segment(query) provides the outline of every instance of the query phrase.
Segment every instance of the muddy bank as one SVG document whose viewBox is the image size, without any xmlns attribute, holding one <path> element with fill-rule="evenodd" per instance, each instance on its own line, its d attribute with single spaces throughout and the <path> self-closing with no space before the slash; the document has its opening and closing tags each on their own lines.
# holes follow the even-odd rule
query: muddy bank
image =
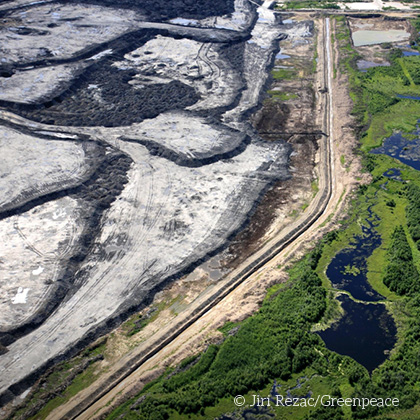
<svg viewBox="0 0 420 420">
<path fill-rule="evenodd" d="M 302 210 L 302 206 L 308 198 L 308 194 L 311 190 L 311 183 L 314 179 L 315 155 L 318 149 L 319 136 L 315 134 L 304 136 L 295 137 L 289 141 L 293 151 L 289 161 L 290 166 L 294 168 L 294 175 L 288 180 L 279 182 L 269 188 L 259 204 L 249 222 L 241 233 L 236 236 L 223 254 L 222 265 L 223 269 L 230 269 L 238 265 L 258 249 L 271 229 L 280 228 L 288 216 L 292 221 Z"/>
<path fill-rule="evenodd" d="M 314 75 L 312 71 L 313 39 L 309 34 L 307 40 L 288 38 L 280 42 L 280 53 L 273 61 L 273 74 L 279 69 L 290 70 L 295 77 L 282 77 L 277 79 L 272 77 L 266 88 L 267 92 L 261 108 L 251 116 L 252 123 L 261 138 L 269 142 L 284 140 L 291 146 L 292 150 L 289 161 L 292 174 L 292 178 L 272 185 L 265 194 L 246 228 L 234 239 L 223 256 L 222 266 L 228 270 L 241 262 L 258 249 L 271 234 L 298 216 L 313 197 L 316 180 L 316 155 L 321 134 L 321 130 L 314 117 L 315 109 Z M 313 22 L 303 21 L 312 33 L 314 26 Z"/>
</svg>

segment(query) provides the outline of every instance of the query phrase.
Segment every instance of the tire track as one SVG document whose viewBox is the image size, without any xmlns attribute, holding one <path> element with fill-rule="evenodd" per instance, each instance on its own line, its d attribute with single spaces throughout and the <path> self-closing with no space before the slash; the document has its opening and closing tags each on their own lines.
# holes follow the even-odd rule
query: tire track
<svg viewBox="0 0 420 420">
<path fill-rule="evenodd" d="M 91 418 L 96 409 L 100 409 L 108 401 L 112 399 L 112 392 L 117 386 L 121 388 L 123 382 L 133 374 L 146 362 L 156 355 L 196 322 L 205 314 L 233 291 L 242 283 L 263 267 L 268 264 L 281 252 L 294 245 L 299 238 L 322 216 L 326 214 L 332 197 L 335 176 L 332 172 L 333 165 L 331 159 L 333 151 L 332 122 L 333 124 L 331 109 L 332 105 L 331 60 L 329 52 L 330 48 L 329 20 L 327 17 L 321 32 L 324 55 L 322 66 L 324 85 L 330 94 L 322 96 L 325 112 L 323 118 L 323 132 L 328 134 L 321 139 L 320 164 L 321 168 L 320 175 L 321 180 L 320 184 L 320 190 L 310 206 L 301 219 L 292 226 L 288 232 L 281 231 L 274 239 L 274 245 L 263 247 L 247 260 L 244 267 L 240 267 L 232 272 L 219 288 L 201 304 L 195 308 L 191 308 L 191 313 L 175 325 L 147 348 L 129 360 L 109 377 L 107 381 L 101 383 L 102 387 L 93 389 L 89 394 L 64 413 L 60 412 L 60 419 L 84 419 Z M 110 399 L 106 400 L 108 394 Z"/>
</svg>

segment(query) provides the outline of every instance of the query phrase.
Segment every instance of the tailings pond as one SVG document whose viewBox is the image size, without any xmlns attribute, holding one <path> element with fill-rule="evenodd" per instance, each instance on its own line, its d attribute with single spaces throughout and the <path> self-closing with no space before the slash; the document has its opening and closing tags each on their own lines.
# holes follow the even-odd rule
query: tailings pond
<svg viewBox="0 0 420 420">
<path fill-rule="evenodd" d="M 348 247 L 336 254 L 327 269 L 326 273 L 334 288 L 348 292 L 353 298 L 361 302 L 355 301 L 344 293 L 338 297 L 345 315 L 328 329 L 319 333 L 329 349 L 341 354 L 348 355 L 367 368 L 370 372 L 382 363 L 386 358 L 388 353 L 396 343 L 396 328 L 395 323 L 383 304 L 379 303 L 384 298 L 371 287 L 367 280 L 367 259 L 377 247 L 381 246 L 381 239 L 375 228 L 380 220 L 369 208 L 369 215 L 360 235 L 355 237 Z"/>
<path fill-rule="evenodd" d="M 410 33 L 403 30 L 393 29 L 381 31 L 379 30 L 361 30 L 353 32 L 352 35 L 353 42 L 355 47 L 364 46 L 378 44 L 383 43 L 398 42 L 408 40 L 410 36 Z"/>
</svg>

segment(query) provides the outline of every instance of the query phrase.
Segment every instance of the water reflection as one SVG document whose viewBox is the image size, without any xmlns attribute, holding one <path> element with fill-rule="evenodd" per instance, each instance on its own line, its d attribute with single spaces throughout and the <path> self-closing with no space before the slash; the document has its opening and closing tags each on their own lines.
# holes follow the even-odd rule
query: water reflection
<svg viewBox="0 0 420 420">
<path fill-rule="evenodd" d="M 379 220 L 377 216 L 373 214 L 369 207 L 369 217 L 366 221 L 369 226 L 362 226 L 362 235 L 355 237 L 350 243 L 350 247 L 339 252 L 333 259 L 327 269 L 326 273 L 334 288 L 344 290 L 350 292 L 355 299 L 367 301 L 378 301 L 384 298 L 373 289 L 367 280 L 367 258 L 372 254 L 375 249 L 381 245 L 381 238 L 374 228 L 378 224 Z"/>
<path fill-rule="evenodd" d="M 390 349 L 392 349 L 396 342 L 396 327 L 384 304 L 368 304 L 355 302 L 346 295 L 342 294 L 338 299 L 340 300 L 345 313 L 344 317 L 330 328 L 324 331 L 319 333 L 329 349 L 344 355 L 348 355 L 371 371 L 384 362 Z"/>
<path fill-rule="evenodd" d="M 383 176 L 392 179 L 396 181 L 403 182 L 403 180 L 401 177 L 401 172 L 400 170 L 395 168 L 390 168 L 392 169 L 388 169 L 385 173 L 384 171 Z"/>
<path fill-rule="evenodd" d="M 362 234 L 354 238 L 349 247 L 339 252 L 333 259 L 327 269 L 326 274 L 335 288 L 347 291 L 353 298 L 363 301 L 358 303 L 345 294 L 338 296 L 344 311 L 344 316 L 325 331 L 319 333 L 329 349 L 344 355 L 348 355 L 371 371 L 385 361 L 387 354 L 393 347 L 396 341 L 396 327 L 394 321 L 383 304 L 379 303 L 369 303 L 385 299 L 372 288 L 367 279 L 367 259 L 382 243 L 381 238 L 375 228 L 379 224 L 379 219 L 369 207 L 368 211 L 367 226 L 362 226 Z"/>
<path fill-rule="evenodd" d="M 401 162 L 417 170 L 420 170 L 420 138 L 418 137 L 412 140 L 409 140 L 403 137 L 402 133 L 395 133 L 384 141 L 382 146 L 378 148 L 371 151 L 371 153 L 376 154 L 384 154 L 397 159 Z M 414 133 L 417 135 L 420 133 L 418 131 Z"/>
</svg>

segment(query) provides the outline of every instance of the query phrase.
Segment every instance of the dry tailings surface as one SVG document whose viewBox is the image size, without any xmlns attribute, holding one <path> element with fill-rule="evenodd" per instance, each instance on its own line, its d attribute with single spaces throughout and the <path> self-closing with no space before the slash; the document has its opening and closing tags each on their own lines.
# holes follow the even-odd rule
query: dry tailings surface
<svg viewBox="0 0 420 420">
<path fill-rule="evenodd" d="M 122 2 L 119 10 L 104 2 L 92 2 L 35 4 L 23 7 L 11 2 L 9 9 L 2 11 L 3 24 L 0 33 L 3 57 L 1 68 L 1 148 L 7 163 L 0 179 L 2 248 L 0 298 L 2 302 L 1 341 L 8 351 L 0 357 L 0 390 L 3 404 L 26 389 L 45 368 L 70 354 L 147 303 L 162 286 L 226 246 L 230 238 L 243 228 L 260 197 L 270 185 L 290 177 L 288 163 L 291 147 L 280 138 L 263 140 L 248 121 L 248 115 L 259 107 L 279 41 L 295 29 L 281 24 L 281 18 L 269 9 L 238 0 L 233 3 L 213 2 L 209 9 L 179 3 L 163 8 L 155 2 Z"/>
</svg>

